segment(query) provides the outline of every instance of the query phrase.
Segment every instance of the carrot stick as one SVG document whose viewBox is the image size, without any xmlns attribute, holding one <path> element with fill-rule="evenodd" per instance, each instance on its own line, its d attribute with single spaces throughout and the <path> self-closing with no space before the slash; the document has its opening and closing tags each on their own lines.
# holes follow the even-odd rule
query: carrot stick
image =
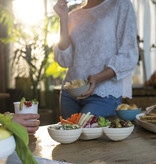
<svg viewBox="0 0 156 164">
<path fill-rule="evenodd" d="M 79 113 L 75 122 L 75 124 L 78 124 L 78 122 L 81 117 L 81 113 Z"/>
<path fill-rule="evenodd" d="M 59 117 L 61 123 L 62 125 L 63 120 L 62 116 Z"/>
<path fill-rule="evenodd" d="M 62 123 L 61 124 L 65 123 L 69 124 L 73 124 L 73 122 L 68 121 L 64 119 L 62 119 Z"/>
<path fill-rule="evenodd" d="M 74 124 L 76 122 L 77 116 L 79 114 L 75 113 L 77 114 L 73 114 L 72 121 Z"/>
<path fill-rule="evenodd" d="M 67 118 L 66 120 L 71 122 L 71 118 Z"/>
<path fill-rule="evenodd" d="M 71 117 L 71 122 L 75 122 L 74 121 L 75 114 L 72 114 Z"/>
</svg>

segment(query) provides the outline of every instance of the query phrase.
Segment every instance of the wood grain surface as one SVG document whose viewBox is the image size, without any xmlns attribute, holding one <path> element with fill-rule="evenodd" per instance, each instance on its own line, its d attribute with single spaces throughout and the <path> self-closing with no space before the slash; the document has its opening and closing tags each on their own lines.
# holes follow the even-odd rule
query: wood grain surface
<svg viewBox="0 0 156 164">
<path fill-rule="evenodd" d="M 71 144 L 64 145 L 59 143 L 52 140 L 48 133 L 47 128 L 49 126 L 41 126 L 35 135 L 35 136 L 30 137 L 30 142 L 29 146 L 34 155 L 45 158 L 64 162 L 75 163 L 80 163 L 84 164 L 88 163 L 103 164 L 156 164 L 156 134 L 148 131 L 144 129 L 138 125 L 135 125 L 135 129 L 129 137 L 121 141 L 117 141 L 117 142 L 109 140 L 106 136 L 94 140 L 86 141 L 79 140 Z"/>
</svg>

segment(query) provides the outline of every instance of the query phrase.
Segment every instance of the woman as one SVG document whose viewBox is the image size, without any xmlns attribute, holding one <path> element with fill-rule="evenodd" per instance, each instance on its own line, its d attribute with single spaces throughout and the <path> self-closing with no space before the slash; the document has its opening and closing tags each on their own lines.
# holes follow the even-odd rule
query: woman
<svg viewBox="0 0 156 164">
<path fill-rule="evenodd" d="M 88 0 L 87 5 L 82 8 L 69 13 L 66 1 L 64 0 L 58 0 L 54 8 L 54 9 L 60 18 L 60 42 L 54 47 L 55 61 L 59 63 L 59 65 L 68 69 L 64 83 L 72 80 L 79 79 L 88 80 L 90 83 L 90 89 L 83 95 L 81 97 L 75 98 L 67 94 L 62 86 L 61 103 L 61 113 L 64 118 L 68 118 L 71 114 L 80 112 L 85 113 L 89 112 L 105 117 L 115 115 L 115 110 L 122 100 L 122 97 L 132 97 L 132 79 L 131 74 L 138 60 L 137 33 L 135 12 L 131 3 L 130 0 Z"/>
</svg>

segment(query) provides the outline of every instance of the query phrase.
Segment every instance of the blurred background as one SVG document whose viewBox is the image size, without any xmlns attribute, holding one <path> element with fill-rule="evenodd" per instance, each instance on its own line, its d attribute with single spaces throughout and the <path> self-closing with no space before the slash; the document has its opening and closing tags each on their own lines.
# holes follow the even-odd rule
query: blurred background
<svg viewBox="0 0 156 164">
<path fill-rule="evenodd" d="M 59 114 L 59 97 L 61 84 L 66 72 L 66 69 L 60 67 L 53 59 L 53 45 L 59 41 L 59 19 L 53 10 L 53 7 L 57 0 L 0 0 L 0 112 L 2 113 L 6 111 L 14 112 L 13 102 L 18 101 L 23 97 L 29 100 L 36 98 L 39 102 L 39 112 L 41 116 L 41 124 L 43 125 L 57 122 Z M 132 0 L 137 17 L 138 33 L 137 37 L 138 41 L 139 55 L 140 55 L 138 63 L 133 72 L 133 98 L 131 99 L 124 98 L 122 102 L 133 103 L 144 109 L 148 106 L 156 104 L 156 0 Z M 70 4 L 70 11 L 85 4 L 85 1 L 79 0 L 73 0 Z"/>
</svg>

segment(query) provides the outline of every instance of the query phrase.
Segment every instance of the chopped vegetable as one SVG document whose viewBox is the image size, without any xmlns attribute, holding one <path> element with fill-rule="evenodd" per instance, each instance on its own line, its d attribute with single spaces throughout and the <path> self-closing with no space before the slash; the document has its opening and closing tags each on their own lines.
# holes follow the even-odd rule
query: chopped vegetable
<svg viewBox="0 0 156 164">
<path fill-rule="evenodd" d="M 103 127 L 110 126 L 111 122 L 110 124 L 109 120 L 104 118 L 105 117 L 99 116 L 98 122 L 99 126 L 99 127 Z"/>
<path fill-rule="evenodd" d="M 65 124 L 59 124 L 55 126 L 51 126 L 50 128 L 52 129 L 59 130 L 71 130 L 80 128 L 80 126 L 76 124 L 71 124 L 67 123 L 69 124 L 63 123 Z"/>
<path fill-rule="evenodd" d="M 22 110 L 24 102 L 26 101 L 24 97 L 20 100 L 20 102 L 19 109 Z"/>
<path fill-rule="evenodd" d="M 98 126 L 98 120 L 97 115 L 93 115 L 89 112 L 86 114 L 83 113 L 78 123 L 79 125 L 85 128 L 99 127 Z"/>
<path fill-rule="evenodd" d="M 62 116 L 59 117 L 60 119 L 61 124 L 67 123 L 72 124 L 78 124 L 79 120 L 81 117 L 81 113 L 78 114 L 77 112 L 76 114 L 72 114 L 71 117 L 67 118 L 66 120 L 62 118 Z"/>
<path fill-rule="evenodd" d="M 77 113 L 70 115 L 72 116 L 66 119 L 63 119 L 61 115 L 60 117 L 60 121 L 62 125 L 64 124 L 68 125 L 66 124 L 70 124 L 72 125 L 77 124 L 82 127 L 85 128 L 93 128 L 102 127 L 109 126 L 110 124 L 109 120 L 108 120 L 103 117 L 99 116 L 99 117 L 98 119 L 97 115 L 92 115 L 91 112 L 87 112 L 89 113 L 84 114 L 86 113 L 80 114 L 82 113 Z"/>
<path fill-rule="evenodd" d="M 60 119 L 61 124 L 67 123 L 72 124 L 74 124 L 70 121 L 66 120 L 62 118 L 62 116 L 59 117 Z"/>
<path fill-rule="evenodd" d="M 82 125 L 82 127 L 86 127 L 85 126 L 90 119 L 91 119 L 91 122 L 93 117 L 95 117 L 93 115 L 89 115 L 84 121 Z"/>
<path fill-rule="evenodd" d="M 86 126 L 84 124 L 85 120 L 89 117 L 90 113 L 89 111 L 86 115 L 85 113 L 82 119 L 79 123 L 80 126 L 83 126 L 81 125 Z M 86 123 L 87 123 L 87 122 L 86 121 Z"/>
<path fill-rule="evenodd" d="M 79 126 L 82 120 L 85 116 L 86 114 L 84 112 L 78 122 L 78 124 Z"/>
<path fill-rule="evenodd" d="M 34 104 L 37 104 L 39 102 L 35 99 L 34 99 L 30 101 L 26 101 L 25 97 L 23 97 L 20 101 L 19 109 L 22 110 L 23 108 L 23 104 L 28 107 L 31 107 L 33 103 Z"/>
</svg>

